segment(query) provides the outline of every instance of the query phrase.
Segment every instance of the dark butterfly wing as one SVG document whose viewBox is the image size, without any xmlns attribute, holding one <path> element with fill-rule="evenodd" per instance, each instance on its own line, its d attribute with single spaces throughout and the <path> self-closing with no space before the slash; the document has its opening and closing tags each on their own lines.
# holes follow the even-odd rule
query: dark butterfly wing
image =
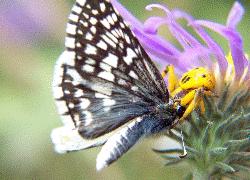
<svg viewBox="0 0 250 180">
<path fill-rule="evenodd" d="M 57 62 L 54 76 L 53 89 L 59 112 L 63 117 L 64 122 L 72 125 L 72 128 L 77 128 L 82 137 L 87 138 L 96 138 L 115 129 L 120 126 L 137 117 L 149 113 L 158 105 L 168 102 L 168 93 L 164 82 L 158 70 L 143 49 L 131 31 L 109 1 L 101 0 L 77 0 L 69 17 L 69 21 L 67 25 L 67 36 L 65 42 L 66 49 Z"/>
</svg>

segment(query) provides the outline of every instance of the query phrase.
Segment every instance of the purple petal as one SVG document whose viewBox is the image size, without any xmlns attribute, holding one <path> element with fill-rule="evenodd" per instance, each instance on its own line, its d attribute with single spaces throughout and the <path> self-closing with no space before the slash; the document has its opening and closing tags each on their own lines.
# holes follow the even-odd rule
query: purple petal
<svg viewBox="0 0 250 180">
<path fill-rule="evenodd" d="M 175 19 L 186 19 L 188 23 L 190 23 L 194 21 L 194 18 L 189 14 L 179 9 L 175 9 L 170 12 L 173 14 L 173 15 Z"/>
<path fill-rule="evenodd" d="M 170 63 L 174 65 L 177 65 L 178 63 L 174 57 L 180 54 L 180 53 L 174 46 L 157 35 L 147 34 L 143 31 L 137 28 L 132 28 L 133 32 L 137 35 L 136 36 L 142 44 L 145 49 L 147 49 L 147 53 L 155 56 L 159 58 L 158 61 L 160 63 L 164 65 L 165 64 Z"/>
<path fill-rule="evenodd" d="M 170 31 L 179 42 L 182 46 L 184 49 L 184 56 L 181 55 L 183 54 L 179 54 L 178 62 L 179 66 L 186 67 L 182 69 L 187 69 L 191 67 L 192 66 L 198 66 L 201 64 L 200 60 L 204 58 L 204 56 L 208 57 L 206 52 L 205 54 L 204 51 L 200 51 L 197 49 L 204 49 L 208 50 L 201 45 L 198 40 L 197 40 L 180 25 L 175 21 L 174 17 L 167 7 L 166 7 L 162 5 L 154 4 L 153 4 L 148 6 L 147 5 L 146 9 L 150 10 L 154 7 L 156 7 L 162 9 L 167 15 L 168 16 L 164 19 L 160 17 L 154 17 L 150 18 L 145 22 L 144 27 L 146 28 L 146 32 L 150 31 L 150 33 L 156 33 L 156 32 L 160 25 L 166 24 Z M 208 59 L 210 58 L 205 58 L 207 60 L 206 65 L 206 66 L 211 67 L 212 61 Z"/>
<path fill-rule="evenodd" d="M 145 9 L 151 11 L 153 7 L 154 8 L 157 8 L 163 10 L 166 14 L 170 13 L 170 11 L 167 7 L 166 5 L 156 4 L 151 4 L 147 5 Z"/>
<path fill-rule="evenodd" d="M 161 66 L 160 67 L 159 66 L 161 73 L 164 69 L 165 71 L 166 65 L 172 64 L 176 67 L 182 67 L 180 68 L 175 68 L 175 73 L 180 76 L 185 72 L 187 71 L 187 68 L 183 67 L 185 66 L 181 66 L 177 63 L 180 62 L 176 59 L 179 57 L 172 56 L 166 57 L 166 55 L 162 55 L 161 57 L 160 53 L 158 56 L 156 56 L 153 54 L 147 51 L 148 55 L 152 58 L 153 61 L 154 59 L 154 62 L 158 62 Z M 165 59 L 164 64 L 161 63 L 163 59 Z M 174 64 L 172 63 L 173 61 L 174 63 Z"/>
<path fill-rule="evenodd" d="M 236 78 L 240 78 L 242 75 L 244 71 L 244 69 L 248 63 L 243 51 L 243 46 L 241 37 L 239 33 L 233 29 L 231 28 L 229 28 L 220 24 L 208 21 L 200 20 L 196 21 L 195 20 L 195 24 L 198 24 L 206 27 L 218 33 L 228 40 L 229 42 L 230 48 L 234 62 L 234 65 L 236 74 Z"/>
<path fill-rule="evenodd" d="M 181 53 L 179 57 L 178 58 L 180 62 L 183 62 L 182 66 L 184 66 L 188 68 L 186 69 L 190 69 L 192 68 L 201 66 L 203 67 L 207 67 L 211 68 L 211 59 L 210 54 L 211 56 L 211 51 L 207 48 L 200 46 L 201 47 L 185 49 L 185 51 Z"/>
<path fill-rule="evenodd" d="M 151 17 L 147 19 L 144 23 L 144 31 L 147 33 L 152 34 L 156 34 L 159 27 L 167 22 L 166 21 L 164 18 L 160 17 Z"/>
<path fill-rule="evenodd" d="M 224 53 L 220 46 L 210 37 L 202 27 L 197 24 L 194 24 L 194 18 L 190 15 L 178 9 L 176 9 L 172 11 L 172 13 L 176 19 L 183 18 L 186 20 L 187 20 L 188 24 L 192 26 L 195 31 L 204 41 L 207 45 L 208 47 L 213 53 L 215 57 L 218 62 L 222 75 L 224 75 L 226 71 L 227 67 L 227 61 L 225 57 Z"/>
<path fill-rule="evenodd" d="M 201 46 L 201 44 L 189 33 L 182 27 L 177 23 L 172 21 L 171 23 L 168 23 L 168 26 L 170 31 L 175 37 L 179 42 L 184 49 L 186 48 L 195 47 Z"/>
<path fill-rule="evenodd" d="M 161 25 L 165 22 L 170 31 L 184 48 L 187 48 L 194 47 L 202 45 L 189 33 L 180 25 L 175 21 L 174 17 L 171 12 L 166 6 L 158 4 L 151 4 L 146 7 L 147 10 L 152 10 L 153 7 L 155 7 L 163 10 L 166 14 L 166 20 L 162 19 L 161 22 L 156 24 L 156 25 Z M 153 21 L 149 24 L 153 25 Z M 151 19 L 147 20 L 150 21 L 150 20 Z M 157 26 L 158 29 L 159 26 Z"/>
<path fill-rule="evenodd" d="M 247 81 L 249 84 L 250 87 L 250 63 L 248 59 L 248 64 L 247 69 L 248 67 L 247 72 L 247 73 L 244 79 L 243 80 L 243 81 Z"/>
<path fill-rule="evenodd" d="M 194 25 L 193 27 L 195 31 L 204 41 L 207 45 L 208 47 L 214 55 L 216 60 L 217 60 L 220 70 L 220 71 L 222 74 L 223 77 L 225 73 L 228 65 L 228 63 L 226 59 L 225 54 L 221 47 L 211 38 L 201 26 L 196 26 Z"/>
<path fill-rule="evenodd" d="M 177 65 L 178 63 L 174 57 L 178 55 L 180 52 L 170 43 L 166 41 L 162 38 L 159 36 L 152 34 L 153 30 L 148 30 L 152 33 L 147 33 L 144 29 L 144 28 L 143 24 L 139 21 L 128 11 L 118 2 L 115 0 L 111 0 L 111 1 L 114 6 L 125 20 L 126 21 L 131 25 L 131 28 L 140 42 L 143 46 L 144 48 L 148 50 L 147 52 L 150 56 L 154 57 L 158 57 L 157 59 L 159 63 L 163 64 L 170 63 L 174 65 Z"/>
<path fill-rule="evenodd" d="M 235 29 L 238 24 L 241 20 L 244 13 L 244 8 L 237 2 L 235 2 L 229 14 L 227 19 L 227 23 L 226 25 L 231 28 Z"/>
<path fill-rule="evenodd" d="M 143 28 L 143 24 L 136 18 L 122 5 L 116 0 L 111 0 L 112 5 L 114 6 L 124 19 L 126 21 L 132 25 L 133 26 L 139 28 Z"/>
</svg>

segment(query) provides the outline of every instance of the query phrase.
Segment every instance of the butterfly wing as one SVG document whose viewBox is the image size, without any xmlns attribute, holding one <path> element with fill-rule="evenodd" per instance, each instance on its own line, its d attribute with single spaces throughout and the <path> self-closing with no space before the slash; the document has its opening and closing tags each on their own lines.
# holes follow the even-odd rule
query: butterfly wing
<svg viewBox="0 0 250 180">
<path fill-rule="evenodd" d="M 164 82 L 159 72 L 129 28 L 118 13 L 113 7 L 110 2 L 103 0 L 77 0 L 72 9 L 67 26 L 67 36 L 65 42 L 66 49 L 57 62 L 54 75 L 53 88 L 54 96 L 60 113 L 66 126 L 76 129 L 83 138 L 90 139 L 94 139 L 112 131 L 138 117 L 151 112 L 158 104 L 168 103 L 168 93 Z"/>
</svg>

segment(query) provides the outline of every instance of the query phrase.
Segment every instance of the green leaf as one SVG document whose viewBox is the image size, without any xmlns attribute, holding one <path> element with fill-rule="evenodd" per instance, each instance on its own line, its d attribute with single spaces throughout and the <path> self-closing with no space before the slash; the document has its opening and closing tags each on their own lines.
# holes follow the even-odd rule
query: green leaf
<svg viewBox="0 0 250 180">
<path fill-rule="evenodd" d="M 250 113 L 246 115 L 239 114 L 241 115 L 237 116 L 234 118 L 225 126 L 224 131 L 225 132 L 231 132 L 231 134 L 232 136 L 238 132 L 239 130 L 245 127 L 244 125 L 246 124 L 248 119 L 250 118 Z"/>
<path fill-rule="evenodd" d="M 249 134 L 250 133 L 250 129 L 243 129 L 245 130 L 240 130 L 239 133 L 244 133 Z"/>
<path fill-rule="evenodd" d="M 250 172 L 250 167 L 249 167 L 242 165 L 237 164 L 233 165 L 235 167 L 233 168 L 239 171 L 243 171 Z"/>
<path fill-rule="evenodd" d="M 237 161 L 238 164 L 244 162 L 248 162 L 250 159 L 250 152 L 236 152 L 234 153 L 233 153 L 231 157 L 227 160 L 227 162 L 234 163 L 236 163 Z"/>
<path fill-rule="evenodd" d="M 235 146 L 239 146 L 249 144 L 250 143 L 250 139 L 248 138 L 244 138 L 246 139 L 236 140 L 229 140 L 225 145 L 229 147 Z"/>
<path fill-rule="evenodd" d="M 238 105 L 239 96 L 241 95 L 242 91 L 241 91 L 237 93 L 236 93 L 228 104 L 228 105 L 225 110 L 225 115 L 227 116 L 231 114 L 231 113 L 235 111 L 235 109 L 239 104 Z"/>
<path fill-rule="evenodd" d="M 194 154 L 198 154 L 200 152 L 196 150 L 196 149 L 189 146 L 185 146 L 187 151 L 193 153 Z"/>
<path fill-rule="evenodd" d="M 244 101 L 250 97 L 250 93 L 249 89 L 245 89 L 244 91 L 243 89 L 241 96 L 239 98 L 239 102 L 246 102 Z"/>
<path fill-rule="evenodd" d="M 185 180 L 193 180 L 193 173 L 189 173 L 184 179 Z"/>
<path fill-rule="evenodd" d="M 226 85 L 221 94 L 217 105 L 219 110 L 223 111 L 226 103 L 225 103 L 227 99 L 229 87 L 231 85 L 229 84 L 227 85 Z"/>
<path fill-rule="evenodd" d="M 181 162 L 183 160 L 181 159 L 175 159 L 177 160 L 173 160 L 166 163 L 165 166 L 168 166 L 175 165 Z"/>
<path fill-rule="evenodd" d="M 171 130 L 169 132 L 169 137 L 170 137 L 178 142 L 181 142 L 182 140 L 182 138 Z M 178 133 L 180 133 L 179 130 Z"/>
<path fill-rule="evenodd" d="M 190 136 L 198 136 L 200 133 L 200 129 L 199 125 L 202 123 L 200 122 L 201 120 L 199 117 L 198 113 L 197 112 L 193 112 L 191 115 L 191 117 L 189 121 L 188 121 L 191 125 L 191 129 Z"/>
<path fill-rule="evenodd" d="M 188 133 L 187 133 L 183 130 L 182 129 L 184 128 L 180 127 L 176 127 L 175 130 L 179 133 L 177 134 L 172 131 L 169 131 L 174 134 L 175 134 L 181 139 L 182 139 L 181 136 L 181 130 L 184 137 L 185 138 L 189 136 Z M 179 134 L 179 135 L 178 136 L 178 134 Z"/>
<path fill-rule="evenodd" d="M 207 117 L 211 117 L 211 114 L 215 113 L 214 112 L 214 104 L 215 104 L 212 99 L 213 98 L 207 98 L 209 97 L 205 96 L 203 98 L 205 105 L 205 116 Z"/>
<path fill-rule="evenodd" d="M 218 156 L 223 154 L 227 152 L 228 148 L 222 147 L 217 147 L 215 148 L 214 148 L 209 151 L 210 155 Z"/>
<path fill-rule="evenodd" d="M 152 150 L 157 153 L 183 153 L 183 149 L 176 148 L 170 149 L 155 149 L 153 148 Z"/>
<path fill-rule="evenodd" d="M 242 179 L 237 176 L 235 175 L 237 174 L 226 174 L 222 177 L 226 177 L 226 179 L 231 180 L 239 180 Z M 220 180 L 221 180 L 221 179 L 220 178 Z"/>
<path fill-rule="evenodd" d="M 220 169 L 225 172 L 230 173 L 234 173 L 236 170 L 234 168 L 227 164 L 222 162 L 217 162 L 216 165 L 216 167 Z"/>
<path fill-rule="evenodd" d="M 217 138 L 221 138 L 222 137 L 224 133 L 226 133 L 225 129 L 228 124 L 232 121 L 233 121 L 233 120 L 235 116 L 230 116 L 230 117 L 224 120 L 217 128 L 215 132 L 215 137 Z"/>
<path fill-rule="evenodd" d="M 210 132 L 212 125 L 213 124 L 207 124 L 207 126 L 204 132 L 202 139 L 202 144 L 205 149 L 210 143 L 210 138 L 211 140 L 210 136 Z"/>
<path fill-rule="evenodd" d="M 162 155 L 163 158 L 169 160 L 177 160 L 182 159 L 177 155 Z"/>
</svg>

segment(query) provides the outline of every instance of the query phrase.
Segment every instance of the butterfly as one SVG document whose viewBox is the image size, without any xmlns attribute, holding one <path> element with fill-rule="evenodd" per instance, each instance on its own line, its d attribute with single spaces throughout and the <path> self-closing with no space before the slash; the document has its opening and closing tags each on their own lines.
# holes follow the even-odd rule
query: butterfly
<svg viewBox="0 0 250 180">
<path fill-rule="evenodd" d="M 51 134 L 52 141 L 55 146 L 55 150 L 60 153 L 81 150 L 103 145 L 101 150 L 97 157 L 96 164 L 97 170 L 100 170 L 114 162 L 125 153 L 142 138 L 172 128 L 176 124 L 183 113 L 183 107 L 179 106 L 174 106 L 174 102 L 169 96 L 167 87 L 160 73 L 126 23 L 121 16 L 108 0 L 77 0 L 72 9 L 66 29 L 67 34 L 65 40 L 65 50 L 58 59 L 55 66 L 53 82 L 53 93 L 59 113 L 61 116 L 64 126 L 54 129 Z"/>
</svg>

